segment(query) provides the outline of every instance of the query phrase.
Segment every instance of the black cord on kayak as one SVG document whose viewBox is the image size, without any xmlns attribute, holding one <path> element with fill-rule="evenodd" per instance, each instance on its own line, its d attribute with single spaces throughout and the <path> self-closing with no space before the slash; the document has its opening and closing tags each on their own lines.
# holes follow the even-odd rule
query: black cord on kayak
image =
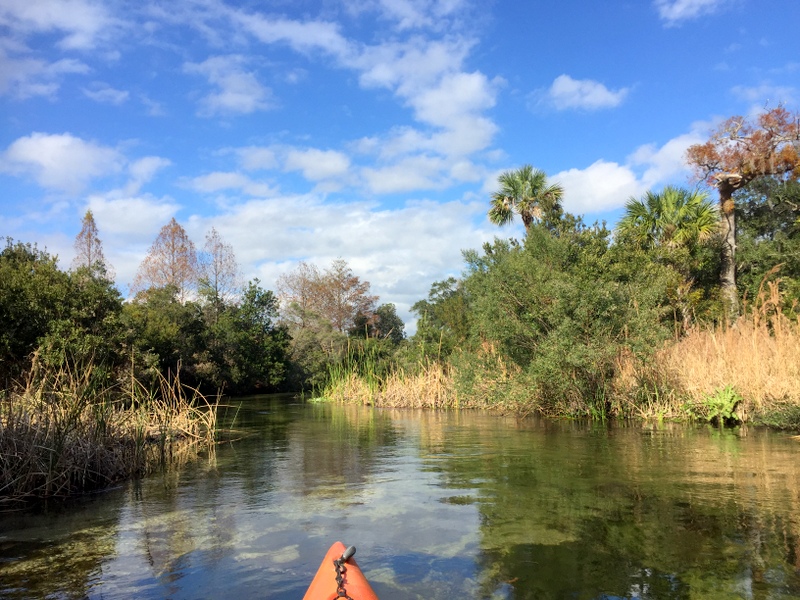
<svg viewBox="0 0 800 600">
<path fill-rule="evenodd" d="M 356 552 L 356 548 L 353 546 L 348 546 L 340 558 L 333 561 L 336 573 L 337 591 L 337 597 L 347 600 L 355 600 L 347 594 L 344 584 L 344 576 L 347 570 L 345 564 Z"/>
</svg>

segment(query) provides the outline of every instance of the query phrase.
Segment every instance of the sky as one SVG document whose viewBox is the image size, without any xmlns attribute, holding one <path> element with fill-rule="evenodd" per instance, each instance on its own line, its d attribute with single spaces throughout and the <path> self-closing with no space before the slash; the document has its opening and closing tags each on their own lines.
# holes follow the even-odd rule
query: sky
<svg viewBox="0 0 800 600">
<path fill-rule="evenodd" d="M 684 159 L 687 146 L 703 141 L 715 124 L 732 115 L 753 115 L 781 104 L 794 111 L 800 103 L 799 0 L 259 0 L 0 0 L 0 235 L 44 248 L 69 269 L 83 214 L 91 209 L 118 287 L 124 295 L 160 229 L 174 216 L 200 249 L 212 226 L 235 251 L 244 280 L 259 278 L 263 288 L 274 290 L 276 279 L 305 261 L 324 268 L 341 257 L 384 303 L 391 302 L 413 332 L 411 305 L 427 296 L 432 283 L 464 272 L 462 253 L 499 237 L 523 237 L 521 223 L 501 229 L 487 222 L 486 212 L 500 172 L 530 163 L 564 187 L 564 208 L 591 223 L 603 220 L 613 227 L 628 199 L 670 184 L 694 186 Z"/>
</svg>

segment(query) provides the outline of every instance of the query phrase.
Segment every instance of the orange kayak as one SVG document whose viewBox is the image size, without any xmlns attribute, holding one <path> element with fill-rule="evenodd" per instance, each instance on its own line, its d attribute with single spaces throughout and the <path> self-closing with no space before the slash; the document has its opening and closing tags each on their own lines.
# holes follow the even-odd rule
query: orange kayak
<svg viewBox="0 0 800 600">
<path fill-rule="evenodd" d="M 303 600 L 334 600 L 338 598 L 350 598 L 354 600 L 379 600 L 352 556 L 356 552 L 354 547 L 347 548 L 340 542 L 336 542 L 329 549 L 307 591 Z M 341 589 L 337 578 L 341 574 Z M 342 596 L 340 592 L 345 592 Z"/>
</svg>

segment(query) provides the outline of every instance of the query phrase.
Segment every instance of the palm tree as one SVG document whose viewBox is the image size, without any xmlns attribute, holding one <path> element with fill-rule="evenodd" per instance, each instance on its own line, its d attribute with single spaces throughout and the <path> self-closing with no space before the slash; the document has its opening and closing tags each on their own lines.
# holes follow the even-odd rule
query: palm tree
<svg viewBox="0 0 800 600">
<path fill-rule="evenodd" d="M 669 291 L 675 306 L 676 328 L 679 320 L 684 332 L 690 327 L 696 295 L 693 291 L 694 281 L 692 274 L 691 257 L 699 246 L 713 237 L 719 230 L 719 221 L 717 209 L 706 193 L 696 190 L 692 191 L 667 185 L 659 194 L 649 191 L 640 199 L 630 198 L 626 205 L 625 214 L 617 225 L 617 232 L 643 249 L 661 249 L 663 259 L 674 271 L 676 277 Z"/>
<path fill-rule="evenodd" d="M 502 172 L 498 179 L 501 188 L 492 195 L 488 218 L 492 223 L 502 226 L 512 222 L 516 212 L 520 215 L 527 232 L 535 220 L 546 220 L 561 213 L 561 201 L 563 194 L 563 188 L 557 184 L 548 184 L 546 175 L 543 171 L 536 169 L 529 165 L 525 165 L 519 169 Z"/>
<path fill-rule="evenodd" d="M 662 246 L 671 249 L 682 247 L 693 249 L 697 244 L 707 241 L 718 231 L 719 218 L 717 209 L 706 193 L 696 190 L 692 191 L 667 185 L 659 194 L 649 191 L 640 199 L 632 198 L 626 203 L 625 214 L 618 223 L 617 229 L 620 234 L 629 238 L 642 248 L 651 248 Z"/>
</svg>

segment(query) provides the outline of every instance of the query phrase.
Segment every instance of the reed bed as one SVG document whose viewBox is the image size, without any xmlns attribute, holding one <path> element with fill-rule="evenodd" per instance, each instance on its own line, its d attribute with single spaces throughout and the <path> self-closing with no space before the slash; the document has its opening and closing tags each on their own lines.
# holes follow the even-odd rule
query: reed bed
<svg viewBox="0 0 800 600">
<path fill-rule="evenodd" d="M 56 368 L 45 368 L 35 359 L 27 386 L 19 392 L 7 392 L 0 402 L 0 508 L 28 499 L 62 497 L 106 486 L 117 481 L 140 475 L 177 460 L 184 461 L 187 454 L 197 453 L 214 444 L 218 398 L 210 401 L 196 391 L 181 384 L 178 376 L 160 378 L 152 390 L 135 380 L 125 394 L 114 388 L 98 386 L 94 365 L 63 365 Z"/>
<path fill-rule="evenodd" d="M 382 377 L 374 373 L 366 377 L 354 371 L 339 371 L 330 381 L 323 394 L 327 399 L 338 402 L 387 407 L 430 408 L 459 408 L 459 400 L 453 384 L 453 378 L 441 364 L 432 362 L 422 367 L 412 374 L 399 367 Z"/>
<path fill-rule="evenodd" d="M 752 420 L 769 421 L 771 415 L 800 414 L 800 321 L 789 319 L 783 311 L 778 281 L 765 282 L 751 309 L 734 324 L 694 329 L 679 340 L 668 343 L 648 364 L 634 366 L 630 360 L 621 365 L 617 382 L 630 412 L 645 417 L 675 418 L 703 415 L 709 405 L 723 393 L 736 398 L 736 420 L 744 422 Z M 779 417 L 774 424 L 793 425 Z"/>
</svg>

